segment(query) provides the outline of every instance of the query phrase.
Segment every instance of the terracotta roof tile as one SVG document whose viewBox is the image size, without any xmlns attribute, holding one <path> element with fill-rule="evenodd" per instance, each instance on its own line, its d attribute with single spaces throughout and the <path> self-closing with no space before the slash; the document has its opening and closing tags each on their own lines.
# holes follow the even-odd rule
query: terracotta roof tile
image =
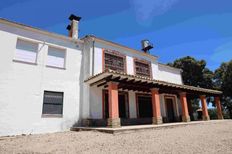
<svg viewBox="0 0 232 154">
<path fill-rule="evenodd" d="M 120 75 L 126 77 L 128 77 L 136 79 L 140 79 L 148 81 L 150 81 L 155 84 L 163 86 L 178 88 L 183 89 L 194 91 L 203 92 L 212 94 L 216 94 L 219 95 L 223 93 L 220 91 L 209 89 L 197 87 L 186 85 L 177 84 L 164 81 L 156 80 L 153 79 L 149 77 L 145 77 L 136 75 L 133 75 L 127 74 L 123 72 L 119 72 L 108 69 L 100 73 L 90 77 L 84 81 L 87 82 L 95 78 L 104 74 L 115 75 Z"/>
</svg>

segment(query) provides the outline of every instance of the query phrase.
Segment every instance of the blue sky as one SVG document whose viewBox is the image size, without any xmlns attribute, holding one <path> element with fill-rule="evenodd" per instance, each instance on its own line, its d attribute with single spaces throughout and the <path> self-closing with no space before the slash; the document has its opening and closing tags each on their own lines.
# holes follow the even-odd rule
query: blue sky
<svg viewBox="0 0 232 154">
<path fill-rule="evenodd" d="M 36 27 L 61 34 L 67 35 L 66 27 L 69 23 L 68 17 L 72 13 L 82 17 L 80 25 L 80 35 L 92 34 L 140 50 L 141 46 L 139 42 L 143 39 L 149 39 L 155 46 L 151 53 L 160 57 L 159 61 L 163 63 L 172 62 L 174 59 L 189 55 L 199 59 L 205 59 L 209 68 L 213 70 L 219 67 L 220 63 L 232 59 L 232 0 L 119 0 L 115 1 L 103 0 L 18 0 L 1 0 L 0 7 L 0 16 L 8 19 Z"/>
</svg>

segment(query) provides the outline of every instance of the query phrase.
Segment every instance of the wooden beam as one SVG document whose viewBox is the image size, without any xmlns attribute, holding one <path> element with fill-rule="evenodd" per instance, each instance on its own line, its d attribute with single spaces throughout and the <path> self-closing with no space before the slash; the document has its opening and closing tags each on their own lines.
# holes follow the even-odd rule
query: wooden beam
<svg viewBox="0 0 232 154">
<path fill-rule="evenodd" d="M 95 82 L 90 84 L 90 86 L 93 86 L 103 82 L 104 80 L 108 80 L 112 78 L 113 75 L 111 75 L 104 77 L 104 78 L 99 80 Z"/>
<path fill-rule="evenodd" d="M 119 82 L 125 82 L 129 79 L 128 78 L 124 78 L 124 79 L 119 80 Z"/>
<path fill-rule="evenodd" d="M 99 87 L 106 85 L 108 82 L 106 81 L 98 85 L 96 86 Z"/>
</svg>

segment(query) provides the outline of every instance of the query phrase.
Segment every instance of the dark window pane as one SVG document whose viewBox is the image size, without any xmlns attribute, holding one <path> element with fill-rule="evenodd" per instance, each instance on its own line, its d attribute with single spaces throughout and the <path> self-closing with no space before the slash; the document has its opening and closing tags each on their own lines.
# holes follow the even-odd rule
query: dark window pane
<svg viewBox="0 0 232 154">
<path fill-rule="evenodd" d="M 62 114 L 62 105 L 58 105 L 48 104 L 44 104 L 43 109 L 43 114 Z"/>
<path fill-rule="evenodd" d="M 61 92 L 51 92 L 45 91 L 44 94 L 43 110 L 42 113 L 45 114 L 62 114 L 63 112 L 63 93 Z"/>
<path fill-rule="evenodd" d="M 151 97 L 142 96 L 138 96 L 138 100 L 139 114 L 140 118 L 146 118 L 154 116 L 151 114 L 153 114 L 152 107 L 152 102 Z"/>
</svg>

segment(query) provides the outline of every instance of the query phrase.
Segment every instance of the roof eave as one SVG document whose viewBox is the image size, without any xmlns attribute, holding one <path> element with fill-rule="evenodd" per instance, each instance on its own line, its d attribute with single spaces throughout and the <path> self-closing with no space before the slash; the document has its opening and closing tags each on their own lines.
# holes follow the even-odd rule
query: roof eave
<svg viewBox="0 0 232 154">
<path fill-rule="evenodd" d="M 133 75 L 130 75 L 122 72 L 118 72 L 111 70 L 105 70 L 104 72 L 97 74 L 93 76 L 92 76 L 84 81 L 86 83 L 92 83 L 89 81 L 95 82 L 103 77 L 105 77 L 111 75 L 120 76 L 124 76 L 130 78 L 134 78 L 139 80 L 153 82 L 153 83 L 165 86 L 169 86 L 183 89 L 188 90 L 195 91 L 199 92 L 206 93 L 214 95 L 222 95 L 222 92 L 217 90 L 208 89 L 197 87 L 185 85 L 181 85 L 167 82 L 164 81 L 154 80 L 150 78 Z"/>
<path fill-rule="evenodd" d="M 52 37 L 68 41 L 76 43 L 82 43 L 80 44 L 84 43 L 84 41 L 79 39 L 74 39 L 70 37 L 55 33 L 44 30 L 30 26 L 15 22 L 2 18 L 0 18 L 0 23 L 6 24 L 12 26 L 26 30 L 27 30 L 38 33 Z"/>
</svg>

